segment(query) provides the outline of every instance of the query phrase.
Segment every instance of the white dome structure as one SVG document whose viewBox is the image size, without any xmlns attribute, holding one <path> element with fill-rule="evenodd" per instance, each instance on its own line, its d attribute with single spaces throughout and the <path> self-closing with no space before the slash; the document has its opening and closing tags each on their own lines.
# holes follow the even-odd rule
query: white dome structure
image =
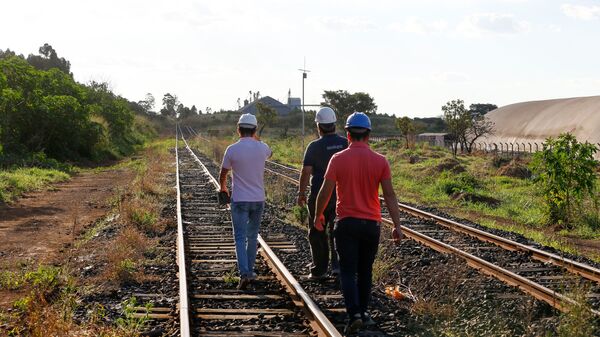
<svg viewBox="0 0 600 337">
<path fill-rule="evenodd" d="M 578 141 L 587 141 L 600 147 L 600 95 L 599 96 L 585 97 L 545 100 L 516 103 L 501 107 L 488 113 L 486 117 L 494 123 L 494 133 L 482 141 L 489 143 L 543 143 L 546 138 L 553 137 L 565 132 L 569 132 L 577 137 Z M 600 153 L 596 153 L 596 158 L 600 158 Z"/>
</svg>

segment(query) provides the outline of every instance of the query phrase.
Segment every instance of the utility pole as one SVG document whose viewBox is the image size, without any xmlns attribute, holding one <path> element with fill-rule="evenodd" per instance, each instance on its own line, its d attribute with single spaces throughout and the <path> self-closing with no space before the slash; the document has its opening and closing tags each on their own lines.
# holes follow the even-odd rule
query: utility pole
<svg viewBox="0 0 600 337">
<path fill-rule="evenodd" d="M 302 106 L 302 137 L 302 156 L 304 155 L 305 137 L 305 113 L 304 86 L 304 81 L 307 77 L 307 73 L 311 71 L 306 69 L 306 58 L 304 58 L 304 65 L 302 69 L 297 69 L 302 72 Z"/>
</svg>

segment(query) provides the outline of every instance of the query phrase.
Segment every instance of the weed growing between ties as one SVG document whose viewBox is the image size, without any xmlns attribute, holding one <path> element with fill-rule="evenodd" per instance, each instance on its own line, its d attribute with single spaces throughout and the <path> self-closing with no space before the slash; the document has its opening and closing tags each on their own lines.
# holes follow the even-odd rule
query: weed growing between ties
<svg viewBox="0 0 600 337">
<path fill-rule="evenodd" d="M 229 287 L 235 287 L 238 283 L 240 278 L 237 276 L 237 269 L 234 267 L 224 274 L 223 279 L 223 280 L 226 284 Z"/>
</svg>

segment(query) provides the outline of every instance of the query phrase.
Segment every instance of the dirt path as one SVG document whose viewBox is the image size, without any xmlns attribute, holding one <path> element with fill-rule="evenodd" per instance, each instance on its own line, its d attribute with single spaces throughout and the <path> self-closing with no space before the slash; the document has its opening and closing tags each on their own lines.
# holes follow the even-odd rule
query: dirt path
<svg viewBox="0 0 600 337">
<path fill-rule="evenodd" d="M 73 241 L 73 237 L 86 225 L 103 216 L 109 209 L 107 199 L 113 195 L 119 187 L 124 187 L 133 177 L 133 173 L 127 169 L 117 169 L 97 173 L 87 172 L 74 176 L 71 180 L 54 185 L 49 190 L 31 193 L 24 196 L 12 205 L 0 205 L 0 270 L 11 270 L 23 263 L 34 266 L 40 263 L 50 264 L 58 262 L 59 254 L 63 247 Z M 4 307 L 13 301 L 15 293 L 0 292 L 0 307 Z"/>
</svg>

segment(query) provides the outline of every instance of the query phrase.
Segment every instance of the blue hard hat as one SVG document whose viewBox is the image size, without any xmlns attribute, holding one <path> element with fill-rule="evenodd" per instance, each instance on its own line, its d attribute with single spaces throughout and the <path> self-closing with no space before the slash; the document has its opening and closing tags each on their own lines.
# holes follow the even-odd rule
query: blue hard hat
<svg viewBox="0 0 600 337">
<path fill-rule="evenodd" d="M 365 113 L 361 112 L 355 112 L 349 116 L 348 117 L 346 123 L 345 128 L 365 128 L 369 130 L 371 130 L 371 123 L 369 118 Z"/>
</svg>

